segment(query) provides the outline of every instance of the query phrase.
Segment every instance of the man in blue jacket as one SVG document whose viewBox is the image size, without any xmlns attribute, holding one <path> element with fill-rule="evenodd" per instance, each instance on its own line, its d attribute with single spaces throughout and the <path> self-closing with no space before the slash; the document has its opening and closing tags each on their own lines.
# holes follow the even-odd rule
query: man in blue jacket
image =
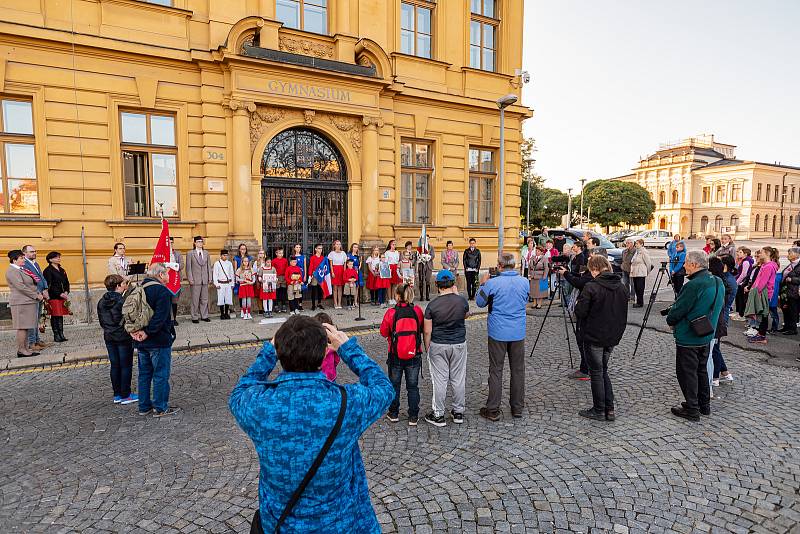
<svg viewBox="0 0 800 534">
<path fill-rule="evenodd" d="M 379 533 L 381 529 L 371 504 L 365 471 L 359 447 L 359 439 L 363 432 L 384 414 L 395 396 L 393 385 L 379 366 L 368 357 L 355 338 L 350 338 L 330 325 L 322 325 L 311 317 L 295 316 L 288 319 L 276 333 L 273 344 L 266 342 L 253 364 L 234 389 L 228 404 L 239 425 L 252 440 L 260 461 L 259 490 L 259 509 L 254 518 L 251 532 L 293 532 Z M 342 386 L 329 381 L 320 369 L 329 344 L 360 381 Z M 346 409 L 339 431 L 315 473 L 310 470 L 335 426 L 343 399 Z M 288 504 L 308 473 L 314 475 L 292 508 Z M 268 380 L 279 358 L 283 371 L 273 381 Z"/>
<path fill-rule="evenodd" d="M 492 421 L 499 421 L 501 414 L 500 407 L 502 392 L 504 359 L 508 353 L 511 376 L 510 385 L 510 403 L 512 416 L 516 418 L 522 417 L 524 405 L 524 377 L 525 373 L 524 358 L 524 341 L 526 333 L 526 307 L 529 295 L 529 282 L 515 271 L 515 260 L 513 254 L 501 253 L 498 262 L 499 273 L 493 277 L 488 274 L 484 276 L 476 297 L 476 303 L 480 308 L 489 306 L 488 325 L 489 376 L 488 381 L 489 393 L 486 406 L 480 409 L 480 416 Z"/>
<path fill-rule="evenodd" d="M 152 412 L 154 417 L 173 416 L 180 408 L 169 406 L 169 381 L 171 369 L 171 351 L 175 336 L 171 308 L 172 295 L 165 286 L 169 281 L 168 268 L 162 263 L 157 263 L 152 265 L 142 283 L 148 304 L 153 311 L 153 316 L 144 329 L 131 333 L 138 355 L 138 373 L 139 415 L 147 415 Z"/>
<path fill-rule="evenodd" d="M 707 368 L 710 343 L 714 336 L 718 319 L 725 302 L 725 292 L 723 282 L 708 271 L 708 259 L 702 251 L 691 251 L 687 253 L 684 266 L 689 280 L 678 295 L 666 318 L 667 324 L 672 327 L 676 345 L 676 372 L 678 381 L 685 399 L 681 406 L 672 408 L 672 414 L 692 421 L 700 421 L 700 415 L 710 415 L 710 386 Z M 699 335 L 691 322 L 705 315 L 712 326 L 710 333 Z"/>
</svg>

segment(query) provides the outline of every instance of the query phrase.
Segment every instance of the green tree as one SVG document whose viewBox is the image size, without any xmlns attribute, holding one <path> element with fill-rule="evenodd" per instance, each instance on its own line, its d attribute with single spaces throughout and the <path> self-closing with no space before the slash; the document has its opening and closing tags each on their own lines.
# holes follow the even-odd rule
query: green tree
<svg viewBox="0 0 800 534">
<path fill-rule="evenodd" d="M 635 183 L 615 180 L 597 180 L 586 184 L 584 191 L 584 206 L 591 206 L 591 221 L 606 227 L 624 225 L 641 225 L 649 223 L 655 210 L 655 203 L 650 197 L 646 189 Z"/>
<path fill-rule="evenodd" d="M 544 179 L 535 172 L 534 168 L 535 160 L 533 156 L 536 151 L 535 140 L 532 138 L 527 138 L 520 145 L 520 152 L 522 164 L 522 175 L 523 179 L 520 190 L 521 201 L 520 210 L 520 215 L 523 222 L 523 228 L 529 227 L 532 229 L 541 225 L 542 215 Z M 530 213 L 530 222 L 524 219 Z M 528 199 L 530 199 L 530 211 L 528 211 Z M 530 187 L 530 195 L 528 190 Z"/>
<path fill-rule="evenodd" d="M 568 195 L 560 190 L 551 188 L 545 188 L 541 190 L 542 198 L 542 205 L 535 222 L 535 226 L 544 226 L 553 227 L 560 226 L 562 217 L 567 213 L 568 205 Z"/>
</svg>

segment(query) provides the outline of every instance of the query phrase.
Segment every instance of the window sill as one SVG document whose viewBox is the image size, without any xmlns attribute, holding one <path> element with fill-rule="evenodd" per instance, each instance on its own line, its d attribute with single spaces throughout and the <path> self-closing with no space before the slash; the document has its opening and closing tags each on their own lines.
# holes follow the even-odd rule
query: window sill
<svg viewBox="0 0 800 534">
<path fill-rule="evenodd" d="M 23 226 L 54 227 L 62 221 L 62 219 L 42 219 L 35 215 L 28 216 L 18 215 L 0 215 L 0 224 L 6 225 Z"/>
<path fill-rule="evenodd" d="M 504 79 L 511 80 L 515 77 L 494 71 L 491 71 L 470 67 L 465 66 L 461 69 L 466 72 L 485 75 Z"/>
<path fill-rule="evenodd" d="M 142 226 L 146 226 L 150 225 L 155 226 L 161 226 L 161 218 L 144 218 L 142 219 L 110 220 L 106 220 L 105 222 L 108 226 L 113 227 Z M 200 221 L 184 221 L 167 218 L 167 220 L 171 226 L 175 226 L 192 227 L 200 223 Z"/>
<path fill-rule="evenodd" d="M 113 3 L 132 6 L 137 8 L 150 10 L 162 13 L 175 14 L 180 14 L 187 18 L 191 18 L 193 14 L 193 11 L 173 6 L 166 6 L 149 2 L 146 0 L 101 0 L 102 2 Z"/>
<path fill-rule="evenodd" d="M 447 68 L 451 67 L 452 63 L 447 62 L 421 56 L 399 52 L 393 52 L 390 57 L 395 58 L 395 57 L 410 60 L 417 60 L 426 63 Z"/>
<path fill-rule="evenodd" d="M 498 228 L 497 225 L 488 224 L 469 224 L 466 228 L 473 229 L 492 229 L 496 230 Z"/>
</svg>

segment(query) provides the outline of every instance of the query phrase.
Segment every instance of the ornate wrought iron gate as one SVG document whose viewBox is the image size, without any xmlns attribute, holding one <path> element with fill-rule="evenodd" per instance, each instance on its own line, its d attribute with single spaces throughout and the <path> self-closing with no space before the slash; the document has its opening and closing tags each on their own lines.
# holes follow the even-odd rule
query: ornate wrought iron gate
<svg viewBox="0 0 800 534">
<path fill-rule="evenodd" d="M 297 243 L 301 244 L 305 253 L 309 254 L 316 243 L 323 243 L 326 253 L 334 240 L 339 239 L 347 246 L 347 190 L 346 170 L 341 155 L 329 141 L 314 131 L 297 128 L 281 132 L 266 147 L 262 161 L 262 185 L 263 247 L 270 252 L 279 246 L 287 249 Z"/>
</svg>

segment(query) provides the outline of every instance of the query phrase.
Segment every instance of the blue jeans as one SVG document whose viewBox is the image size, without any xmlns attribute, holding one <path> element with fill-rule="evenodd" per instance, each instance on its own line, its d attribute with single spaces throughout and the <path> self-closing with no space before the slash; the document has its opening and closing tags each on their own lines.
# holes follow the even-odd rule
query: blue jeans
<svg viewBox="0 0 800 534">
<path fill-rule="evenodd" d="M 110 375 L 114 396 L 125 398 L 129 397 L 131 393 L 132 365 L 133 365 L 133 346 L 131 342 L 120 344 L 111 343 L 107 341 L 106 344 L 110 362 Z"/>
<path fill-rule="evenodd" d="M 169 393 L 170 389 L 169 380 L 171 365 L 171 347 L 138 349 L 138 378 L 139 412 L 146 412 L 153 408 L 160 412 L 168 408 Z M 151 398 L 151 380 L 152 382 L 152 401 Z"/>
<path fill-rule="evenodd" d="M 388 374 L 395 391 L 395 397 L 388 410 L 389 414 L 396 415 L 399 413 L 400 396 L 400 390 L 403 376 L 405 375 L 407 395 L 408 395 L 408 414 L 410 418 L 418 417 L 419 413 L 420 394 L 418 384 L 421 366 L 421 357 L 417 357 L 410 360 L 401 360 L 390 357 L 388 363 Z"/>
<path fill-rule="evenodd" d="M 28 330 L 28 342 L 29 346 L 34 344 L 40 342 L 40 333 L 38 327 L 38 322 L 42 312 L 42 301 L 39 301 L 37 305 L 37 327 Z"/>
</svg>

